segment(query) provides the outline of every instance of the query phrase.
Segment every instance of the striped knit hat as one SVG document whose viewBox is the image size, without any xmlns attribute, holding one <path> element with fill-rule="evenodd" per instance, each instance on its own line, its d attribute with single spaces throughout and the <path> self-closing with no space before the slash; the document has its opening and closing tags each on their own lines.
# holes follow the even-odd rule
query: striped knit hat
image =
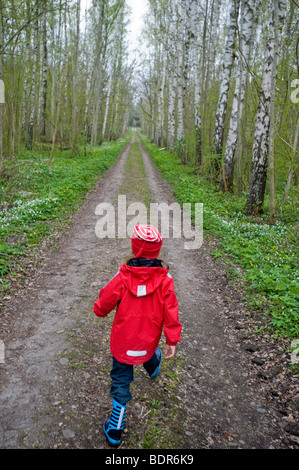
<svg viewBox="0 0 299 470">
<path fill-rule="evenodd" d="M 149 258 L 157 258 L 159 254 L 162 244 L 163 237 L 155 227 L 150 225 L 135 225 L 133 233 L 131 240 L 132 246 L 132 250 L 136 258 L 142 257 Z"/>
</svg>

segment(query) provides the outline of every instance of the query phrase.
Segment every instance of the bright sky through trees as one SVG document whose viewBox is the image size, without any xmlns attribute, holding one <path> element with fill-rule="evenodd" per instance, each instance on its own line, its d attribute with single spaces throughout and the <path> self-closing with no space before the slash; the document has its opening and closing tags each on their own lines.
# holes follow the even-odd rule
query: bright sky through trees
<svg viewBox="0 0 299 470">
<path fill-rule="evenodd" d="M 148 10 L 148 4 L 147 0 L 126 0 L 127 3 L 131 10 L 130 19 L 130 23 L 128 27 L 128 43 L 130 58 L 135 55 L 135 53 L 138 49 L 139 43 L 140 43 L 138 39 L 141 33 L 143 26 L 143 18 Z"/>
<path fill-rule="evenodd" d="M 148 12 L 148 0 L 126 0 L 126 2 L 131 11 L 129 18 L 130 22 L 128 26 L 128 33 L 127 38 L 128 42 L 129 58 L 130 62 L 134 59 L 140 43 L 139 39 L 138 39 L 142 31 L 143 26 L 144 22 L 143 19 L 144 15 Z M 92 3 L 92 0 L 81 0 L 81 15 L 82 19 L 81 24 L 81 29 L 85 23 L 85 14 L 86 8 L 90 7 Z"/>
</svg>

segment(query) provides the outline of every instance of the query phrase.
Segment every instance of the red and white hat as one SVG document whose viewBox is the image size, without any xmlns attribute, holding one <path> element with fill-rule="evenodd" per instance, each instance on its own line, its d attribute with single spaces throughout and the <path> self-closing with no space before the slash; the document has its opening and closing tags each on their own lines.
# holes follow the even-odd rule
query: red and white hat
<svg viewBox="0 0 299 470">
<path fill-rule="evenodd" d="M 163 238 L 159 231 L 153 226 L 149 225 L 135 225 L 133 233 L 131 240 L 132 250 L 136 258 L 142 257 L 149 258 L 156 258 L 159 254 L 162 244 Z"/>
</svg>

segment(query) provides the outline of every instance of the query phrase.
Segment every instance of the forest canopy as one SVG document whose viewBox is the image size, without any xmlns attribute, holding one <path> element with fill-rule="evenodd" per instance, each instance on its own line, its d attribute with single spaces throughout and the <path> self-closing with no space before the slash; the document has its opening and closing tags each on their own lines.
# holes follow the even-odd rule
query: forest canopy
<svg viewBox="0 0 299 470">
<path fill-rule="evenodd" d="M 131 11 L 125 0 L 3 0 L 0 4 L 0 77 L 2 101 L 0 115 L 0 172 L 5 165 L 4 161 L 22 152 L 44 147 L 50 149 L 50 166 L 56 144 L 70 150 L 74 158 L 82 145 L 98 146 L 104 140 L 114 140 L 121 136 L 130 125 L 140 125 L 143 133 L 159 146 L 174 152 L 180 156 L 182 164 L 195 165 L 196 171 L 215 183 L 224 192 L 248 193 L 244 211 L 249 215 L 262 214 L 266 193 L 270 198 L 270 220 L 274 220 L 275 214 L 298 184 L 299 80 L 298 5 L 295 0 L 160 0 L 143 0 L 148 6 L 142 38 L 137 38 L 140 55 L 135 59 L 129 58 L 127 32 Z"/>
<path fill-rule="evenodd" d="M 160 1 L 150 0 L 145 36 L 148 45 L 147 64 L 140 73 L 142 92 L 140 102 L 143 132 L 156 144 L 178 154 L 183 164 L 195 165 L 198 172 L 216 184 L 217 188 L 225 192 L 247 193 L 246 211 L 249 216 L 262 213 L 266 191 L 270 194 L 270 219 L 274 218 L 275 206 L 280 205 L 287 199 L 290 189 L 298 185 L 298 148 L 299 117 L 298 4 L 294 1 L 233 0 L 186 1 L 166 0 Z M 276 185 L 281 193 L 277 202 Z"/>
</svg>

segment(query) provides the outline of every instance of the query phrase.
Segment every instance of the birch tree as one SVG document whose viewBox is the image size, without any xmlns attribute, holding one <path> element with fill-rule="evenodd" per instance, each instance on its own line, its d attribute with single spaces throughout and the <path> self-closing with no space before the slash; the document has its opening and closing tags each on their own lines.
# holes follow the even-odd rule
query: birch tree
<svg viewBox="0 0 299 470">
<path fill-rule="evenodd" d="M 185 163 L 185 157 L 186 159 L 185 151 L 186 153 L 184 138 L 184 122 L 185 100 L 185 90 L 186 84 L 185 65 L 184 63 L 185 59 L 184 54 L 185 36 L 186 14 L 186 5 L 185 1 L 181 1 L 178 7 L 178 27 L 177 52 L 178 56 L 177 61 L 177 144 L 177 152 L 181 159 L 182 163 Z"/>
<path fill-rule="evenodd" d="M 48 85 L 48 53 L 47 30 L 47 0 L 44 0 L 43 5 L 42 28 L 42 86 L 41 109 L 41 135 L 44 136 L 46 135 L 46 119 L 47 121 L 46 114 L 47 105 Z"/>
<path fill-rule="evenodd" d="M 215 154 L 214 167 L 213 171 L 215 179 L 219 178 L 219 173 L 221 165 L 225 120 L 227 111 L 228 99 L 228 94 L 230 89 L 232 72 L 234 62 L 237 31 L 240 0 L 230 0 L 227 31 L 227 36 L 222 67 L 218 104 L 216 113 L 214 134 L 213 141 L 213 145 Z"/>
<path fill-rule="evenodd" d="M 38 26 L 39 6 L 38 0 L 36 4 L 35 15 L 35 19 L 33 23 L 33 61 L 32 80 L 31 84 L 30 105 L 30 110 L 28 126 L 27 135 L 26 145 L 26 149 L 32 150 L 33 146 L 34 130 L 35 121 L 36 117 L 36 108 L 37 86 L 38 62 L 38 57 L 39 41 L 38 34 L 39 30 Z"/>
<path fill-rule="evenodd" d="M 168 42 L 167 49 L 168 53 L 167 60 L 168 84 L 168 112 L 167 116 L 168 140 L 167 144 L 169 149 L 172 150 L 174 149 L 175 137 L 175 110 L 176 88 L 175 66 L 176 60 L 176 45 L 175 41 L 176 35 L 176 31 L 174 15 L 174 8 L 171 2 L 168 12 L 169 18 Z"/>
<path fill-rule="evenodd" d="M 269 144 L 270 120 L 271 103 L 275 98 L 274 76 L 276 69 L 277 52 L 279 49 L 279 44 L 275 44 L 275 38 L 282 38 L 274 33 L 276 28 L 281 29 L 284 23 L 287 2 L 284 0 L 272 0 L 272 11 L 268 29 L 268 39 L 266 44 L 266 48 L 262 82 L 256 119 L 252 158 L 252 165 L 250 185 L 246 202 L 245 209 L 247 215 L 252 215 L 262 212 L 265 194 L 267 175 Z"/>
<path fill-rule="evenodd" d="M 98 2 L 94 1 L 94 13 L 97 20 L 95 43 L 97 44 L 94 64 L 93 75 L 94 96 L 93 107 L 91 134 L 90 144 L 92 148 L 96 144 L 98 135 L 98 124 L 100 112 L 102 104 L 102 98 L 104 66 L 105 50 L 106 47 L 104 35 L 105 8 L 105 4 L 104 0 L 99 0 Z"/>
<path fill-rule="evenodd" d="M 70 149 L 72 157 L 76 155 L 80 145 L 91 138 L 92 124 L 94 128 L 94 143 L 98 142 L 102 134 L 103 118 L 107 129 L 109 123 L 109 135 L 119 135 L 119 129 L 126 128 L 126 123 L 119 124 L 130 104 L 131 97 L 129 88 L 132 84 L 126 75 L 128 69 L 123 65 L 126 60 L 125 36 L 126 10 L 124 0 L 93 0 L 92 8 L 87 8 L 85 19 L 85 35 L 81 31 L 81 0 L 12 0 L 8 2 L 0 1 L 3 32 L 0 54 L 3 64 L 2 71 L 4 80 L 7 84 L 6 91 L 7 103 L 2 118 L 4 154 L 9 158 L 14 156 L 16 140 L 20 149 L 24 146 L 31 150 L 43 143 L 43 150 L 49 146 L 50 154 L 49 166 L 51 166 L 56 146 L 59 142 L 61 149 Z M 107 90 L 107 64 L 113 64 L 115 70 L 107 102 L 107 114 L 103 113 L 103 99 Z M 117 126 L 113 121 L 115 114 L 118 120 Z M 117 113 L 114 111 L 117 102 Z M 118 85 L 123 79 L 123 85 Z"/>
<path fill-rule="evenodd" d="M 109 69 L 105 108 L 102 130 L 102 137 L 103 141 L 106 137 L 110 140 L 114 138 L 119 132 L 118 127 L 119 113 L 123 107 L 122 100 L 119 93 L 123 93 L 123 99 L 126 95 L 126 86 L 130 73 L 128 72 L 126 77 L 124 62 L 126 55 L 124 44 L 126 31 L 125 18 L 125 4 L 121 5 L 118 13 L 118 17 L 116 21 L 112 38 L 108 53 L 110 65 Z M 108 122 L 109 118 L 110 114 L 110 123 Z"/>
<path fill-rule="evenodd" d="M 61 68 L 60 80 L 59 83 L 57 99 L 56 118 L 52 138 L 52 143 L 49 161 L 48 165 L 50 169 L 51 168 L 53 156 L 55 148 L 57 134 L 60 116 L 61 107 L 62 99 L 62 91 L 64 83 L 66 71 L 67 64 L 68 48 L 67 22 L 67 14 L 68 4 L 67 0 L 65 0 L 64 7 L 64 51 L 63 62 Z"/>
<path fill-rule="evenodd" d="M 164 146 L 166 136 L 165 133 L 165 114 L 164 110 L 165 102 L 166 73 L 167 67 L 167 60 L 166 56 L 167 50 L 167 40 L 169 24 L 167 17 L 167 3 L 165 6 L 164 2 L 158 3 L 154 2 L 153 7 L 156 9 L 154 14 L 157 31 L 159 38 L 155 45 L 157 64 L 157 126 L 155 140 L 158 146 Z"/>
<path fill-rule="evenodd" d="M 79 116 L 80 118 L 79 109 L 79 75 L 81 71 L 79 69 L 79 55 L 80 33 L 80 24 L 81 4 L 81 0 L 76 0 L 76 26 L 75 39 L 73 59 L 73 73 L 72 71 L 73 79 L 73 92 L 72 115 L 72 147 L 71 156 L 74 158 L 77 152 L 77 146 L 79 130 Z"/>
<path fill-rule="evenodd" d="M 218 55 L 219 27 L 221 0 L 209 0 L 201 5 L 200 2 L 194 1 L 193 6 L 194 11 L 192 24 L 194 24 L 194 61 L 193 66 L 194 96 L 195 140 L 195 161 L 198 169 L 203 165 L 204 141 L 203 143 L 204 127 L 204 117 L 206 104 L 206 100 L 211 83 L 215 82 L 216 78 L 215 74 L 217 53 Z"/>
<path fill-rule="evenodd" d="M 112 91 L 114 75 L 114 64 L 113 64 L 110 71 L 109 76 L 108 86 L 106 102 L 102 130 L 102 138 L 104 141 L 106 131 L 106 127 L 107 123 L 109 110 L 110 106 L 110 100 Z"/>
<path fill-rule="evenodd" d="M 157 145 L 161 147 L 164 145 L 165 137 L 164 127 L 165 123 L 164 108 L 164 95 L 165 91 L 166 73 L 166 63 L 167 65 L 166 59 L 164 55 L 164 45 L 162 45 L 161 52 L 162 71 L 159 89 L 158 92 L 158 114 L 157 137 Z"/>
<path fill-rule="evenodd" d="M 117 19 L 123 5 L 123 0 L 116 0 L 111 4 L 104 0 L 93 0 L 93 4 L 95 8 L 96 21 L 95 52 L 96 50 L 93 71 L 93 106 L 92 115 L 91 136 L 90 141 L 91 147 L 97 143 L 98 135 L 102 136 L 101 130 L 99 124 L 101 118 L 101 114 L 103 101 L 103 93 L 105 77 L 105 69 L 107 65 L 107 52 L 108 42 L 113 33 Z"/>
<path fill-rule="evenodd" d="M 239 136 L 242 117 L 246 85 L 248 74 L 248 67 L 252 42 L 252 38 L 255 31 L 254 27 L 255 23 L 256 12 L 259 10 L 260 0 L 257 0 L 257 4 L 255 9 L 255 0 L 241 0 L 241 15 L 240 35 L 238 53 L 238 68 L 229 127 L 225 151 L 223 167 L 222 182 L 221 186 L 223 190 L 233 191 L 233 186 L 234 170 L 238 145 L 241 145 Z"/>
<path fill-rule="evenodd" d="M 193 71 L 194 91 L 194 115 L 195 137 L 195 161 L 198 166 L 201 166 L 202 162 L 202 128 L 201 103 L 203 80 L 202 70 L 200 70 L 200 64 L 201 60 L 204 61 L 205 44 L 204 34 L 202 42 L 203 44 L 202 49 L 203 53 L 201 59 L 199 36 L 199 5 L 197 1 L 193 0 L 191 6 L 191 34 L 193 43 L 192 56 L 193 57 L 192 64 Z M 206 14 L 204 17 L 204 22 L 206 21 Z M 204 30 L 205 32 L 205 27 L 206 23 L 204 23 Z M 208 2 L 206 2 L 206 7 L 207 9 Z"/>
<path fill-rule="evenodd" d="M 299 118 L 298 118 L 295 130 L 294 140 L 292 152 L 292 157 L 290 165 L 288 172 L 287 179 L 284 190 L 282 198 L 279 205 L 279 210 L 281 211 L 283 205 L 286 201 L 288 197 L 293 178 L 294 174 L 294 168 L 296 168 L 296 163 L 298 168 L 299 166 L 299 160 L 298 155 L 295 155 L 298 153 L 297 146 L 298 148 L 299 132 Z"/>
<path fill-rule="evenodd" d="M 3 61 L 2 57 L 3 51 L 2 47 L 3 43 L 2 16 L 2 2 L 0 2 L 0 175 L 1 175 L 3 168 L 3 112 L 4 94 L 3 65 Z"/>
</svg>

